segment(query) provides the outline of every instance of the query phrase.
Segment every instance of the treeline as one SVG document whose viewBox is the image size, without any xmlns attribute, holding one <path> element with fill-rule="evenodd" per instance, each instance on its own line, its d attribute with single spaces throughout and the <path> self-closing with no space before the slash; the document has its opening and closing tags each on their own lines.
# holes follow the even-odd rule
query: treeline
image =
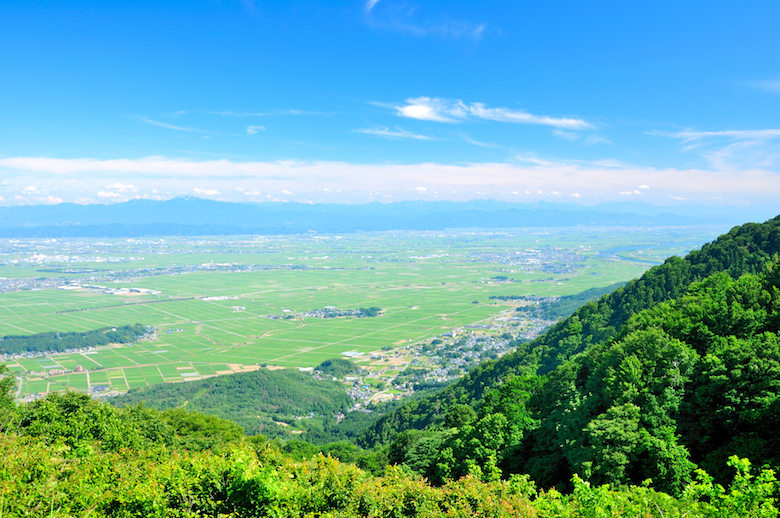
<svg viewBox="0 0 780 518">
<path fill-rule="evenodd" d="M 728 477 L 723 467 L 728 456 L 735 453 L 779 466 L 780 460 L 770 423 L 776 423 L 780 402 L 775 395 L 780 385 L 780 352 L 777 348 L 780 304 L 777 259 L 769 260 L 780 248 L 780 216 L 762 225 L 749 224 L 735 229 L 683 259 L 673 257 L 626 286 L 584 306 L 535 341 L 517 345 L 516 351 L 495 362 L 482 363 L 461 381 L 428 398 L 411 402 L 378 420 L 358 441 L 362 446 L 386 448 L 392 460 L 439 482 L 469 472 L 475 466 L 496 470 L 504 476 L 522 471 L 544 485 L 568 486 L 574 473 L 593 482 L 638 483 L 650 477 L 656 486 L 679 494 L 699 467 L 707 467 L 719 481 Z"/>
<path fill-rule="evenodd" d="M 162 384 L 130 390 L 127 394 L 111 398 L 111 403 L 119 407 L 132 406 L 141 403 L 160 410 L 182 407 L 232 420 L 240 425 L 250 434 L 262 433 L 269 436 L 290 435 L 293 424 L 296 428 L 308 428 L 325 419 L 332 419 L 334 414 L 347 411 L 355 404 L 339 383 L 318 380 L 309 375 L 293 370 L 275 370 L 262 369 L 252 372 L 242 373 L 177 384 Z"/>
<path fill-rule="evenodd" d="M 71 349 L 78 349 L 94 347 L 114 343 L 132 343 L 152 331 L 150 327 L 139 324 L 116 327 L 109 327 L 83 332 L 48 332 L 29 335 L 11 335 L 0 338 L 0 354 L 18 354 L 26 352 L 61 352 Z"/>
<path fill-rule="evenodd" d="M 237 425 L 217 418 L 180 410 L 159 411 L 139 406 L 118 409 L 76 393 L 53 394 L 27 405 L 15 406 L 4 379 L 0 379 L 0 454 L 4 460 L 0 474 L 0 515 L 8 516 L 65 517 L 69 516 L 116 517 L 259 517 L 264 516 L 307 517 L 459 517 L 490 516 L 494 518 L 612 516 L 675 517 L 757 516 L 773 518 L 778 514 L 773 495 L 780 489 L 772 471 L 753 473 L 747 460 L 733 457 L 729 462 L 735 473 L 728 489 L 713 483 L 703 471 L 678 499 L 644 486 L 594 486 L 576 476 L 571 479 L 573 491 L 565 495 L 553 489 L 541 490 L 526 476 L 514 476 L 502 481 L 491 472 L 477 469 L 462 478 L 434 487 L 402 467 L 389 467 L 379 477 L 320 454 L 296 461 L 259 436 L 246 439 Z"/>
</svg>

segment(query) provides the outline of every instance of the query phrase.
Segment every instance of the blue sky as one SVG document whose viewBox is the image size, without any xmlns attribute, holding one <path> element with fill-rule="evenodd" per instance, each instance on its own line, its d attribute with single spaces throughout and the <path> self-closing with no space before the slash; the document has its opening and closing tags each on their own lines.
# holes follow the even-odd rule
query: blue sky
<svg viewBox="0 0 780 518">
<path fill-rule="evenodd" d="M 140 197 L 163 199 L 185 194 L 235 201 L 349 202 L 489 198 L 520 202 L 559 201 L 593 204 L 608 201 L 644 201 L 654 203 L 761 204 L 780 200 L 780 5 L 776 2 L 440 2 L 380 0 L 334 2 L 235 0 L 57 2 L 4 0 L 0 6 L 0 203 L 109 203 Z"/>
</svg>

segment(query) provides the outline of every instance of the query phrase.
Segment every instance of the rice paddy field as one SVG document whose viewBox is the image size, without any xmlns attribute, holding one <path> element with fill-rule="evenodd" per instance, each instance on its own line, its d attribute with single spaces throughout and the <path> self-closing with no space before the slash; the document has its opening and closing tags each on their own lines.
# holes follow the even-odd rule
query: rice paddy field
<svg viewBox="0 0 780 518">
<path fill-rule="evenodd" d="M 152 340 L 63 354 L 6 356 L 4 360 L 20 379 L 19 398 L 71 388 L 100 395 L 158 383 L 184 381 L 266 367 L 313 367 L 325 359 L 397 348 L 490 318 L 508 307 L 489 297 L 496 295 L 543 296 L 566 295 L 635 278 L 665 257 L 695 249 L 728 229 L 709 227 L 678 228 L 587 228 L 543 230 L 420 232 L 393 232 L 331 236 L 242 237 L 185 239 L 180 238 L 110 241 L 91 240 L 55 241 L 16 240 L 1 242 L 0 288 L 26 278 L 25 288 L 0 293 L 0 336 L 88 330 L 139 323 L 156 328 Z M 328 307 L 343 309 L 382 307 L 380 317 L 316 319 L 303 313 Z M 115 292 L 122 288 L 147 289 L 155 293 Z M 57 289 L 75 284 L 91 288 Z"/>
</svg>

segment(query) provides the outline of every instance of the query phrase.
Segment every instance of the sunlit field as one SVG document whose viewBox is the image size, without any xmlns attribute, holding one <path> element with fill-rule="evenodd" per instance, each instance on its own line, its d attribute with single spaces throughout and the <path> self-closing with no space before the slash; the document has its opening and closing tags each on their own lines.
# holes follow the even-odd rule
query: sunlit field
<svg viewBox="0 0 780 518">
<path fill-rule="evenodd" d="M 213 238 L 154 241 L 69 241 L 39 245 L 49 255 L 63 248 L 72 256 L 88 245 L 92 255 L 132 257 L 136 259 L 116 264 L 96 263 L 39 264 L 13 261 L 31 257 L 29 249 L 7 254 L 3 277 L 44 277 L 103 286 L 153 289 L 160 293 L 112 295 L 95 290 L 42 289 L 0 293 L 0 336 L 53 332 L 81 331 L 139 323 L 156 328 L 154 339 L 133 344 L 52 356 L 16 357 L 6 362 L 22 379 L 20 396 L 63 390 L 121 391 L 156 383 L 192 380 L 262 367 L 310 367 L 346 352 L 365 353 L 407 345 L 486 319 L 511 306 L 489 298 L 496 295 L 539 296 L 567 295 L 632 279 L 668 255 L 684 253 L 715 237 L 723 229 L 707 227 L 632 229 L 559 229 L 555 230 L 399 233 L 263 238 Z M 303 316 L 304 312 L 331 306 L 343 309 L 378 307 L 385 311 L 378 317 L 325 319 Z M 93 267 L 88 277 L 63 270 Z M 177 266 L 176 272 L 156 270 Z M 51 376 L 51 370 L 67 372 Z"/>
</svg>

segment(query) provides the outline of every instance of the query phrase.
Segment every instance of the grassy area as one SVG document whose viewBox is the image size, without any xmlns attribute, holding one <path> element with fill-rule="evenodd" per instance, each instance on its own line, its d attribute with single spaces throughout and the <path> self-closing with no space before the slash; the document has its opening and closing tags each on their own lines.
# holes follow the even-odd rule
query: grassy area
<svg viewBox="0 0 780 518">
<path fill-rule="evenodd" d="M 138 287 L 160 290 L 160 294 L 109 295 L 95 292 L 50 289 L 0 293 L 0 336 L 57 331 L 84 331 L 103 327 L 140 323 L 157 328 L 156 340 L 86 352 L 10 360 L 9 367 L 23 376 L 22 395 L 72 388 L 80 391 L 107 385 L 115 391 L 163 382 L 184 381 L 267 366 L 310 367 L 346 352 L 368 353 L 386 347 L 398 348 L 493 316 L 511 304 L 489 300 L 491 295 L 568 295 L 634 278 L 651 266 L 651 258 L 684 252 L 717 235 L 722 229 L 646 229 L 642 232 L 594 229 L 544 231 L 392 233 L 324 237 L 314 236 L 166 242 L 163 248 L 125 241 L 102 245 L 112 254 L 144 258 L 101 268 L 122 273 L 115 282 L 97 272 L 93 283 L 113 288 Z M 329 306 L 345 309 L 380 306 L 385 312 L 379 317 L 322 319 L 300 316 L 304 312 Z M 203 268 L 157 275 L 142 272 L 140 268 L 167 268 L 174 265 Z M 255 266 L 253 271 L 208 271 L 210 263 Z M 36 268 L 41 277 L 61 277 L 61 264 Z M 1 273 L 28 273 L 33 266 L 5 266 Z M 52 370 L 75 371 L 79 365 L 87 372 L 49 375 Z M 226 300 L 199 300 L 205 297 L 230 297 Z M 270 319 L 268 315 L 293 316 L 289 319 Z"/>
</svg>

